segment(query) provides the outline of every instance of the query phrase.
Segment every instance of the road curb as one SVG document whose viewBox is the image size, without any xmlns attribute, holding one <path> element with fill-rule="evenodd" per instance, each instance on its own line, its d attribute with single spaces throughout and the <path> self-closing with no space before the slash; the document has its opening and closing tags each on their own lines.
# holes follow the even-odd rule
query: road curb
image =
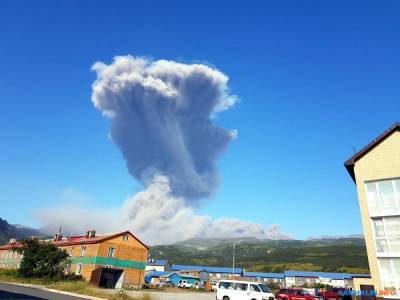
<svg viewBox="0 0 400 300">
<path fill-rule="evenodd" d="M 17 283 L 11 282 L 0 281 L 2 283 L 11 285 L 28 287 L 46 291 L 56 293 L 70 296 L 77 297 L 94 300 L 103 300 L 107 298 L 102 298 L 85 295 L 81 294 L 64 291 L 53 289 L 48 288 L 44 286 L 32 284 Z"/>
</svg>

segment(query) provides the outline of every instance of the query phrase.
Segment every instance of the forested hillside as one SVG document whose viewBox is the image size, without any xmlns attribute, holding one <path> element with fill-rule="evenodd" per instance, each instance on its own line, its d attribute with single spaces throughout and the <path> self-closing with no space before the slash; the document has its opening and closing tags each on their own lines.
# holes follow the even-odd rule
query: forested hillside
<svg viewBox="0 0 400 300">
<path fill-rule="evenodd" d="M 236 244 L 236 262 L 237 266 L 245 267 L 247 271 L 280 272 L 284 270 L 304 270 L 338 272 L 369 273 L 367 256 L 364 239 L 358 238 L 322 239 L 304 241 L 300 240 L 260 240 L 251 238 L 249 239 L 243 239 Z M 190 264 L 216 266 L 232 266 L 233 240 L 196 239 L 169 245 L 152 246 L 151 251 L 151 257 L 169 259 L 174 263 L 179 264 Z"/>
</svg>

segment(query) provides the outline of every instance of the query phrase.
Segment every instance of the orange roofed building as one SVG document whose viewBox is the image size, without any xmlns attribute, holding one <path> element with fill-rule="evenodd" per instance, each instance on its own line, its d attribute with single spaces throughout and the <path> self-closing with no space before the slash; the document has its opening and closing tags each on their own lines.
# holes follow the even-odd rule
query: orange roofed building
<svg viewBox="0 0 400 300">
<path fill-rule="evenodd" d="M 95 230 L 88 230 L 86 235 L 63 238 L 61 234 L 56 234 L 52 242 L 59 248 L 66 251 L 69 255 L 72 261 L 69 272 L 80 275 L 88 281 L 97 286 L 108 288 L 120 288 L 123 286 L 138 286 L 144 284 L 144 274 L 149 248 L 129 231 L 107 234 L 96 235 Z M 10 245 L 0 246 L 0 255 L 3 251 L 7 251 L 7 255 L 10 256 Z M 19 263 L 14 261 L 13 266 L 17 267 Z"/>
</svg>

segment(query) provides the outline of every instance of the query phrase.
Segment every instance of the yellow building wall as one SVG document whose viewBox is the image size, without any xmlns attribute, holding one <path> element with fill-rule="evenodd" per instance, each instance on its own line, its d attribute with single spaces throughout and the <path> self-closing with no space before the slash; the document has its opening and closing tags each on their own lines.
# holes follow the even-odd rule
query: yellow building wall
<svg viewBox="0 0 400 300">
<path fill-rule="evenodd" d="M 369 214 L 366 196 L 365 181 L 385 179 L 400 177 L 400 132 L 396 131 L 373 149 L 357 161 L 354 168 L 358 195 L 363 225 L 370 270 L 373 284 L 376 289 L 381 290 L 382 288 L 378 270 L 378 266 L 375 247 L 372 230 L 372 223 Z"/>
</svg>

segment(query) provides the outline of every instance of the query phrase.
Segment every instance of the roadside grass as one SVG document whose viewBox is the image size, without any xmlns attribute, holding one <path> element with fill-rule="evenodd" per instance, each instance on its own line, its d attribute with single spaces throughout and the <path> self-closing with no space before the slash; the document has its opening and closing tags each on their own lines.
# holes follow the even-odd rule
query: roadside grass
<svg viewBox="0 0 400 300">
<path fill-rule="evenodd" d="M 0 282 L 4 282 L 17 283 L 38 285 L 45 286 L 46 288 L 75 293 L 89 296 L 109 299 L 114 300 L 152 300 L 151 296 L 146 294 L 142 297 L 134 297 L 130 296 L 123 290 L 118 292 L 113 290 L 104 290 L 94 287 L 87 282 L 83 280 L 56 280 L 48 278 L 26 278 L 19 275 L 17 271 L 13 270 L 6 270 L 0 269 Z"/>
</svg>

